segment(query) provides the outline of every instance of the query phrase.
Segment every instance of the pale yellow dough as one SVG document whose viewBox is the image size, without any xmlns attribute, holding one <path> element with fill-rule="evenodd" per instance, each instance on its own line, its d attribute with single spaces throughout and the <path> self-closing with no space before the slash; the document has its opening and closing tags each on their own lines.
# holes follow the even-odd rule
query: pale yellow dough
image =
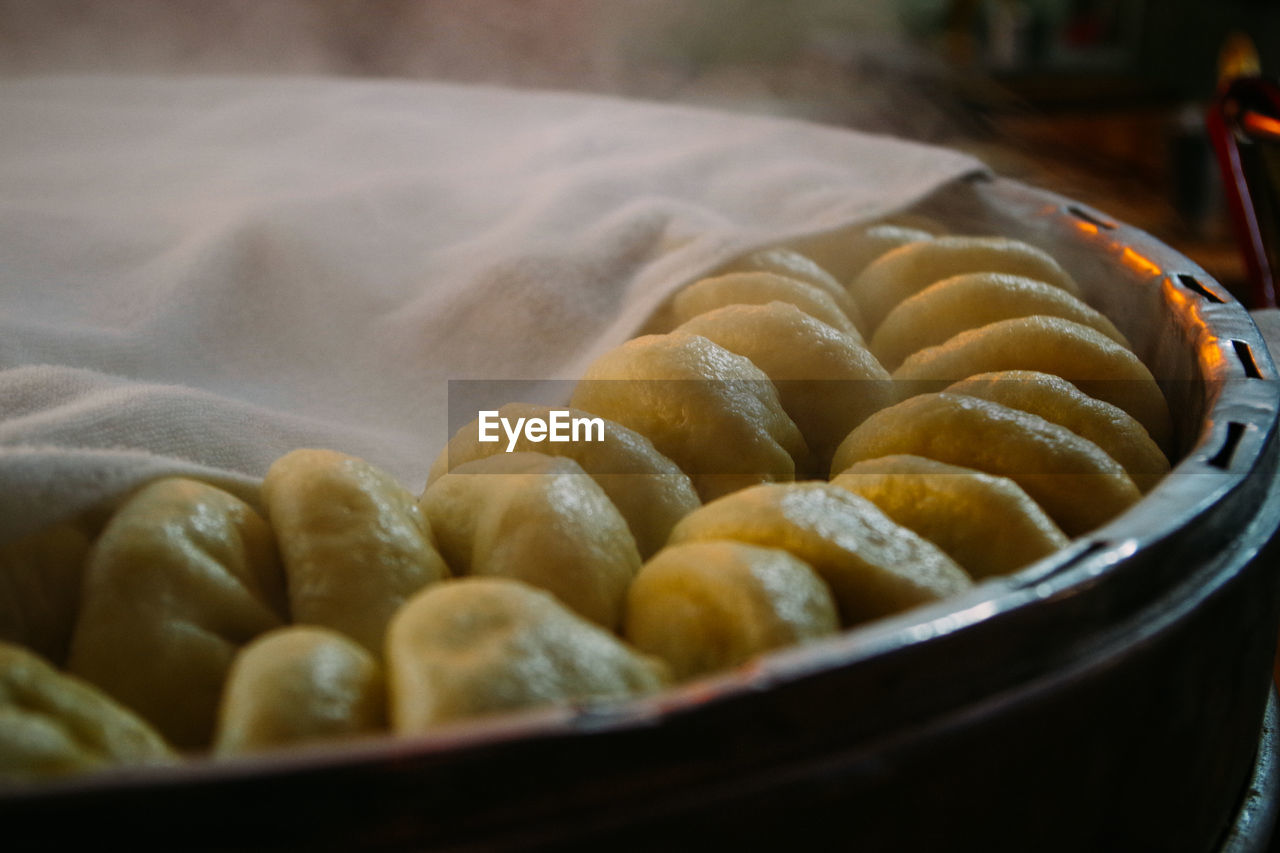
<svg viewBox="0 0 1280 853">
<path fill-rule="evenodd" d="M 793 480 L 798 463 L 804 465 L 809 452 L 802 435 L 783 409 L 770 378 L 750 361 L 698 336 L 669 334 L 637 337 L 602 355 L 588 367 L 572 398 L 572 406 L 620 423 L 647 437 L 657 449 L 688 473 L 703 501 L 755 483 Z"/>
<path fill-rule="evenodd" d="M 689 477 L 672 461 L 658 452 L 646 437 L 615 422 L 605 421 L 604 441 L 534 442 L 521 433 L 513 448 L 515 452 L 536 452 L 569 458 L 578 463 L 604 491 L 627 522 L 643 560 L 660 549 L 677 521 L 701 503 Z M 428 485 L 453 468 L 474 460 L 507 452 L 508 438 L 502 433 L 499 442 L 480 442 L 478 418 L 459 430 L 434 462 L 428 478 Z M 511 402 L 497 410 L 499 415 L 514 424 L 518 418 L 547 418 L 553 407 Z M 590 417 L 585 411 L 569 409 L 570 417 Z"/>
<path fill-rule="evenodd" d="M 1140 500 L 1139 490 L 1122 467 L 1092 442 L 1038 416 L 977 398 L 947 393 L 921 394 L 873 415 L 846 438 L 835 454 L 831 472 L 836 476 L 861 460 L 899 454 L 916 455 L 1012 479 L 1036 501 L 1069 537 L 1098 527 Z"/>
<path fill-rule="evenodd" d="M 873 334 L 892 309 L 904 300 L 937 281 L 966 273 L 1003 273 L 1022 276 L 1054 285 L 1076 296 L 1080 295 L 1079 287 L 1054 259 L 1041 250 L 1020 241 L 995 237 L 942 236 L 929 240 L 911 243 L 892 250 L 876 259 L 861 272 L 850 288 Z"/>
<path fill-rule="evenodd" d="M 32 782 L 52 777 L 115 766 L 161 764 L 177 761 L 171 749 L 151 726 L 90 684 L 74 676 L 61 673 L 31 650 L 0 642 L 0 782 Z"/>
<path fill-rule="evenodd" d="M 265 631 L 282 624 L 286 613 L 284 582 L 272 533 L 263 519 L 244 502 L 212 486 L 180 477 L 155 481 L 132 496 L 111 519 L 96 543 L 84 573 L 80 614 L 72 638 L 68 669 L 93 683 L 152 723 L 170 742 L 181 749 L 208 746 L 226 673 L 239 647 Z"/>
<path fill-rule="evenodd" d="M 1117 406 L 1089 396 L 1061 377 L 1038 372 L 1014 370 L 979 374 L 948 386 L 947 392 L 983 398 L 1019 410 L 1030 412 L 1058 424 L 1091 441 L 1122 465 L 1142 492 L 1148 492 L 1170 469 L 1170 462 L 1139 422 Z"/>
<path fill-rule="evenodd" d="M 943 343 L 958 333 L 1000 320 L 1033 315 L 1056 316 L 1093 328 L 1125 347 L 1129 346 L 1127 339 L 1105 316 L 1061 288 L 1021 276 L 985 272 L 955 276 L 934 283 L 899 303 L 886 317 L 871 339 L 870 349 L 888 369 L 893 369 L 914 352 Z"/>
<path fill-rule="evenodd" d="M 381 666 L 373 654 L 346 636 L 330 629 L 310 626 L 290 626 L 267 632 L 242 649 L 233 663 L 221 702 L 214 752 L 225 755 L 260 751 L 283 746 L 322 742 L 374 732 L 386 728 L 386 687 Z"/>
<path fill-rule="evenodd" d="M 34 650 L 59 666 L 65 661 L 79 602 L 82 571 L 90 545 L 89 537 L 78 527 L 69 523 L 60 523 L 0 546 L 0 641 L 10 641 Z"/>
<path fill-rule="evenodd" d="M 874 412 L 894 402 L 894 390 L 883 367 L 857 340 L 815 319 L 787 303 L 773 302 L 762 305 L 730 305 L 695 317 L 678 327 L 675 332 L 702 336 L 732 352 L 745 357 L 762 370 L 775 384 L 784 410 L 800 430 L 813 456 L 808 471 L 820 476 L 826 472 L 834 449 L 848 432 Z"/>
<path fill-rule="evenodd" d="M 785 550 L 814 568 L 830 589 L 845 625 L 856 624 L 959 593 L 972 585 L 969 576 L 937 547 L 894 522 L 870 502 L 828 482 L 759 485 L 713 501 L 687 517 L 673 531 L 672 544 L 713 540 L 729 540 Z"/>
<path fill-rule="evenodd" d="M 627 588 L 640 566 L 640 557 L 626 522 L 598 485 L 571 459 L 534 453 L 514 453 L 491 456 L 467 463 L 440 477 L 425 490 L 420 503 L 431 523 L 445 559 L 457 574 L 509 577 L 546 590 L 582 616 L 610 630 L 620 625 Z"/>
<path fill-rule="evenodd" d="M 630 649 L 610 633 L 574 614 L 546 593 L 517 581 L 495 578 L 466 578 L 444 582 L 422 592 L 397 613 L 389 630 L 387 651 L 390 717 L 393 730 L 400 733 L 420 733 L 442 724 L 493 714 L 587 699 L 620 699 L 657 690 L 670 681 L 664 664 Z"/>
<path fill-rule="evenodd" d="M 877 258 L 891 250 L 910 243 L 930 239 L 942 232 L 939 225 L 916 221 L 902 222 L 879 222 L 850 229 L 841 229 L 794 241 L 793 248 L 812 259 L 848 288 L 858 274 Z"/>
<path fill-rule="evenodd" d="M 381 655 L 386 624 L 396 609 L 423 586 L 449 576 L 449 569 L 437 551 L 430 528 L 417 506 L 416 499 L 388 474 L 358 458 L 330 450 L 300 448 L 279 458 L 270 466 L 261 489 L 269 520 L 275 531 L 287 577 L 292 621 L 329 627 L 354 639 L 375 654 Z"/>
<path fill-rule="evenodd" d="M 767 272 L 798 280 L 819 288 L 828 294 L 859 331 L 863 328 L 860 311 L 843 283 L 838 280 L 809 257 L 788 248 L 771 248 L 750 253 L 720 268 L 716 274 L 721 275 L 733 272 Z"/>
<path fill-rule="evenodd" d="M 811 316 L 862 341 L 862 334 L 852 321 L 823 288 L 796 279 L 768 272 L 737 272 L 702 279 L 688 286 L 676 294 L 672 304 L 674 321 L 678 324 L 683 323 L 695 316 L 727 305 L 740 304 L 762 304 L 775 301 L 790 303 Z"/>
<path fill-rule="evenodd" d="M 765 652 L 833 634 L 839 627 L 837 609 L 828 588 L 811 567 L 786 551 L 729 541 L 706 541 L 671 545 L 645 564 L 633 583 L 628 596 L 625 637 L 638 650 L 665 660 L 678 680 L 735 666 Z"/>
<path fill-rule="evenodd" d="M 868 499 L 895 521 L 941 548 L 975 579 L 1010 573 L 1065 546 L 1069 540 L 1043 510 L 1011 479 L 912 455 L 893 455 L 861 461 L 844 470 L 832 483 Z"/>
<path fill-rule="evenodd" d="M 1091 396 L 1119 407 L 1139 421 L 1159 447 L 1166 452 L 1172 443 L 1172 426 L 1167 404 L 1149 369 L 1130 350 L 1092 328 L 1057 317 L 1033 316 L 999 321 L 958 334 L 942 344 L 919 351 L 905 360 L 892 374 L 894 379 L 907 383 L 931 381 L 949 383 L 982 373 L 1010 370 L 1027 370 L 1061 376 Z"/>
</svg>

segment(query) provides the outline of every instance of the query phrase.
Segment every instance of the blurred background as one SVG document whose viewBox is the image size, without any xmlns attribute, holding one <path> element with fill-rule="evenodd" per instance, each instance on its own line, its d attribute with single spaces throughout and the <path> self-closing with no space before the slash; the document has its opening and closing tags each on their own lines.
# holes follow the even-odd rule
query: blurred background
<svg viewBox="0 0 1280 853">
<path fill-rule="evenodd" d="M 317 74 L 481 82 L 507 86 L 567 89 L 781 115 L 904 137 L 969 150 L 1001 173 L 1074 197 L 1154 234 L 1187 254 L 1234 291 L 1244 287 L 1245 271 L 1235 245 L 1203 119 L 1217 83 L 1224 46 L 1245 40 L 1265 74 L 1274 74 L 1280 59 L 1280 3 L 1266 0 L 661 0 L 0 0 L 0 76 L 57 73 Z"/>
</svg>

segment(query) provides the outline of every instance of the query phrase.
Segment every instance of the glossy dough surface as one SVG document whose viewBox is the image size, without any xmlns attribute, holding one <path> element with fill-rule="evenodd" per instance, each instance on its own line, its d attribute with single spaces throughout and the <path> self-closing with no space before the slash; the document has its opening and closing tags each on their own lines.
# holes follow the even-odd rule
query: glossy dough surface
<svg viewBox="0 0 1280 853">
<path fill-rule="evenodd" d="M 139 491 L 114 515 L 95 545 L 84 574 L 81 611 L 72 639 L 68 670 L 90 681 L 153 724 L 173 744 L 181 749 L 208 746 L 213 733 L 216 710 L 227 670 L 240 647 L 258 635 L 283 623 L 287 609 L 274 536 L 264 520 L 244 502 L 214 487 L 191 480 L 176 478 L 157 481 Z"/>
<path fill-rule="evenodd" d="M 835 633 L 839 626 L 836 606 L 826 585 L 807 564 L 783 550 L 729 541 L 702 541 L 669 546 L 643 566 L 628 594 L 625 638 L 640 651 L 665 660 L 678 680 L 733 667 L 763 652 Z"/>
<path fill-rule="evenodd" d="M 329 627 L 350 637 L 380 656 L 387 622 L 398 607 L 421 587 L 448 576 L 450 571 L 437 551 L 430 528 L 417 505 L 416 499 L 388 474 L 355 457 L 329 450 L 295 450 L 276 460 L 266 474 L 262 490 L 268 517 L 277 537 L 287 578 L 292 618 L 298 622 Z"/>
<path fill-rule="evenodd" d="M 673 461 L 658 452 L 646 437 L 615 422 L 605 422 L 604 441 L 534 442 L 523 431 L 513 444 L 515 452 L 533 452 L 568 457 L 580 465 L 602 489 L 628 523 L 642 558 L 647 558 L 665 543 L 674 523 L 701 503 L 690 479 Z M 504 434 L 499 442 L 480 442 L 478 418 L 460 429 L 433 463 L 428 479 L 428 486 L 453 468 L 475 460 L 505 453 L 509 442 Z M 499 416 L 514 424 L 521 418 L 547 418 L 553 407 L 510 402 L 497 410 Z M 590 417 L 588 412 L 567 408 L 570 417 Z"/>
<path fill-rule="evenodd" d="M 60 672 L 38 656 L 18 646 L 0 642 L 0 779 L 29 781 L 122 764 L 153 764 L 175 762 L 176 756 L 160 735 L 147 723 L 82 679 Z"/>
<path fill-rule="evenodd" d="M 996 237 L 942 236 L 901 246 L 882 255 L 868 265 L 850 286 L 871 329 L 877 329 L 891 310 L 904 300 L 940 280 L 967 273 L 1002 273 L 1026 277 L 1058 287 L 1075 296 L 1080 294 L 1079 287 L 1054 259 L 1043 251 L 1020 241 Z"/>
<path fill-rule="evenodd" d="M 895 521 L 941 548 L 974 578 L 1005 574 L 1016 570 L 1067 545 L 1068 539 L 1046 513 L 1011 479 L 912 455 L 891 455 L 857 462 L 833 479 L 832 483 L 867 498 Z"/>
<path fill-rule="evenodd" d="M 1139 421 L 1159 447 L 1168 449 L 1172 442 L 1172 426 L 1167 404 L 1150 371 L 1132 352 L 1094 329 L 1056 317 L 1032 316 L 995 322 L 954 336 L 945 343 L 916 352 L 892 373 L 894 379 L 906 382 L 937 381 L 952 382 L 982 373 L 1010 370 L 1026 370 L 1056 375 L 1068 380 L 1089 395 L 1118 406 Z"/>
<path fill-rule="evenodd" d="M 537 707 L 553 703 L 594 698 L 620 698 L 649 692 L 665 685 L 669 677 L 665 665 L 633 651 L 608 632 L 574 614 L 550 595 L 517 581 L 495 578 L 462 578 L 427 589 L 398 612 L 389 631 L 387 654 L 391 720 L 394 731 L 409 733 L 426 731 L 437 725 L 494 713 Z"/>
<path fill-rule="evenodd" d="M 612 631 L 620 622 L 628 586 L 640 566 L 640 558 L 627 524 L 597 484 L 571 459 L 532 453 L 512 453 L 469 462 L 440 477 L 424 492 L 421 502 L 446 559 L 459 575 L 484 575 L 516 579 L 551 592 L 580 615 Z"/>
<path fill-rule="evenodd" d="M 888 369 L 893 369 L 914 352 L 943 343 L 958 333 L 1002 320 L 1028 316 L 1054 316 L 1089 326 L 1127 348 L 1128 341 L 1105 316 L 1060 287 L 1024 277 L 998 273 L 985 272 L 954 276 L 934 283 L 897 304 L 877 329 L 871 340 L 870 349 Z"/>
<path fill-rule="evenodd" d="M 828 294 L 858 330 L 862 330 L 864 326 L 859 309 L 844 284 L 810 258 L 798 252 L 785 248 L 771 248 L 750 253 L 720 269 L 717 274 L 726 274 L 732 272 L 767 272 L 794 279 L 816 286 Z"/>
<path fill-rule="evenodd" d="M 909 222 L 884 222 L 858 228 L 851 233 L 844 229 L 800 239 L 793 243 L 795 250 L 812 259 L 848 288 L 858 275 L 875 259 L 891 250 L 910 243 L 931 239 L 942 229 L 936 222 L 923 222 L 914 218 Z M 871 328 L 863 324 L 862 328 Z"/>
<path fill-rule="evenodd" d="M 763 304 L 776 301 L 792 304 L 809 315 L 862 341 L 861 333 L 846 313 L 842 311 L 832 296 L 819 286 L 769 272 L 741 272 L 700 279 L 677 293 L 672 304 L 676 323 L 683 323 L 695 316 L 727 305 L 740 304 Z"/>
<path fill-rule="evenodd" d="M 573 393 L 572 406 L 620 423 L 647 437 L 659 452 L 668 457 L 689 474 L 704 501 L 755 483 L 792 480 L 809 451 L 800 432 L 782 408 L 776 388 L 765 374 L 749 360 L 695 335 L 651 335 L 633 339 L 599 357 L 588 369 Z"/>
<path fill-rule="evenodd" d="M 828 468 L 832 452 L 845 435 L 871 414 L 895 400 L 888 374 L 859 341 L 815 319 L 789 304 L 774 302 L 763 305 L 731 305 L 697 316 L 678 327 L 675 332 L 702 336 L 732 352 L 745 357 L 762 370 L 775 384 L 783 408 L 799 429 L 813 455 L 808 470 L 820 476 Z"/>
<path fill-rule="evenodd" d="M 837 451 L 832 468 L 833 474 L 841 473 L 858 461 L 897 454 L 917 455 L 1010 478 L 1029 494 L 1069 536 L 1082 534 L 1108 521 L 1141 498 L 1139 491 L 1124 469 L 1093 443 L 1043 418 L 981 399 L 953 394 L 920 394 L 872 416 L 848 436 Z"/>
<path fill-rule="evenodd" d="M 970 577 L 937 547 L 895 523 L 870 502 L 836 485 L 817 483 L 757 485 L 712 502 L 686 517 L 673 531 L 673 544 L 724 539 L 785 550 L 810 565 L 829 586 L 845 625 L 857 624 L 963 591 L 971 585 Z"/>
<path fill-rule="evenodd" d="M 1119 407 L 1085 394 L 1074 385 L 1061 377 L 1033 371 L 1004 371 L 975 375 L 948 386 L 946 392 L 982 398 L 1015 409 L 1032 413 L 1066 428 L 1097 445 L 1120 464 L 1145 494 L 1170 470 L 1169 461 L 1140 423 Z"/>
<path fill-rule="evenodd" d="M 223 754 L 250 752 L 318 740 L 323 741 L 385 729 L 385 686 L 381 664 L 368 650 L 345 635 L 325 628 L 300 625 L 281 628 L 264 634 L 242 649 L 233 662 L 220 705 L 215 752 Z"/>
</svg>

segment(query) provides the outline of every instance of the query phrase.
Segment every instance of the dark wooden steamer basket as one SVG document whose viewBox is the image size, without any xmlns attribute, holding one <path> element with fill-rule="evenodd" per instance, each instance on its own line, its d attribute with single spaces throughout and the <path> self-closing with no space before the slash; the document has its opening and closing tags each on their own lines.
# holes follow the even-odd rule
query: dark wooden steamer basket
<svg viewBox="0 0 1280 853">
<path fill-rule="evenodd" d="M 391 740 L 221 764 L 203 762 L 172 771 L 103 775 L 0 797 L 4 837 L 56 844 L 78 838 L 120 837 L 135 848 L 315 849 L 509 849 L 553 846 L 675 850 L 701 842 L 801 850 L 834 837 L 839 849 L 1214 850 L 1222 846 L 1250 779 L 1267 699 L 1278 618 L 1276 549 L 1268 545 L 1279 522 L 1276 369 L 1247 313 L 1198 267 L 1149 237 L 1055 196 L 999 180 L 959 184 L 920 206 L 961 232 L 1008 234 L 1050 249 L 1127 334 L 1164 384 L 1185 456 L 1172 475 L 1129 513 L 1017 575 L 988 582 L 961 598 L 870 625 L 807 648 L 775 654 L 733 673 L 634 703 L 549 710 L 451 730 L 428 739 Z M 1231 836 L 1230 850 L 1245 851 L 1271 829 L 1272 813 L 1253 803 L 1255 839 Z"/>
</svg>

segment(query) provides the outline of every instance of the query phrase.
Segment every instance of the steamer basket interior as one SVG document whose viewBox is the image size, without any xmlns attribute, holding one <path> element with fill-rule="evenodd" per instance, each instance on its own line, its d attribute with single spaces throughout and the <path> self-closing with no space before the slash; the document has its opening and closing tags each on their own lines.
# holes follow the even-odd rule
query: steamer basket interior
<svg viewBox="0 0 1280 853">
<path fill-rule="evenodd" d="M 1247 312 L 1201 269 L 1148 236 L 1066 199 L 1003 180 L 980 179 L 951 186 L 917 206 L 957 232 L 1002 234 L 1032 242 L 1053 254 L 1130 339 L 1162 385 L 1174 416 L 1180 453 L 1174 472 L 1130 512 L 1016 575 L 983 583 L 963 597 L 868 625 L 812 646 L 773 654 L 738 670 L 631 703 L 555 709 L 451 729 L 431 738 L 368 742 L 335 749 L 80 780 L 0 797 L 0 815 L 11 827 L 42 827 L 53 843 L 87 821 L 130 837 L 138 848 L 161 847 L 177 838 L 196 847 L 234 847 L 251 838 L 255 848 L 516 848 L 604 843 L 636 847 L 713 837 L 722 842 L 801 841 L 837 826 L 849 844 L 877 849 L 1170 849 L 1212 849 L 1243 795 L 1269 688 L 1279 581 L 1267 549 L 1280 519 L 1276 436 L 1280 399 L 1275 367 Z"/>
</svg>

